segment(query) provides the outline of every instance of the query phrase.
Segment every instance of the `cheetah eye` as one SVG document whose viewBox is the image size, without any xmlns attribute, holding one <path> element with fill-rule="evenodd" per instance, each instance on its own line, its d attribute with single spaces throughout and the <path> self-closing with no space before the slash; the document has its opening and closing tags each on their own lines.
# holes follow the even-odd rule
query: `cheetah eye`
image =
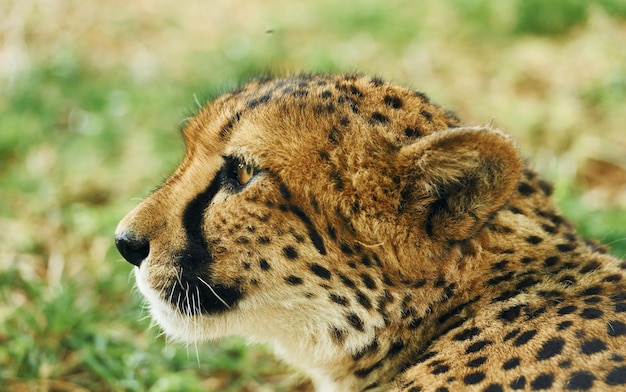
<svg viewBox="0 0 626 392">
<path fill-rule="evenodd" d="M 236 192 L 240 191 L 244 187 L 246 186 L 259 171 L 252 165 L 234 157 L 224 157 L 225 163 L 219 175 L 220 179 L 221 185 L 230 188 L 231 191 Z"/>
<path fill-rule="evenodd" d="M 237 171 L 238 180 L 240 185 L 245 185 L 251 180 L 255 173 L 255 170 L 252 165 L 241 162 L 241 163 L 238 164 Z"/>
</svg>

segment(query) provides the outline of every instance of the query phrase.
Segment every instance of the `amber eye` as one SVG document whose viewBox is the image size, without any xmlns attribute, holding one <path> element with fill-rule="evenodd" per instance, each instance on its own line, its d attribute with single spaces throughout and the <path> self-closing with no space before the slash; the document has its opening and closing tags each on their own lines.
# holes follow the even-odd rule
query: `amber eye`
<svg viewBox="0 0 626 392">
<path fill-rule="evenodd" d="M 245 185 L 251 180 L 255 173 L 254 167 L 252 165 L 241 162 L 238 164 L 237 171 L 237 175 L 240 185 Z"/>
<path fill-rule="evenodd" d="M 218 178 L 220 187 L 223 187 L 231 192 L 236 193 L 242 190 L 260 171 L 253 165 L 245 162 L 239 158 L 226 156 L 224 158 L 225 161 L 223 166 L 218 174 Z"/>
</svg>

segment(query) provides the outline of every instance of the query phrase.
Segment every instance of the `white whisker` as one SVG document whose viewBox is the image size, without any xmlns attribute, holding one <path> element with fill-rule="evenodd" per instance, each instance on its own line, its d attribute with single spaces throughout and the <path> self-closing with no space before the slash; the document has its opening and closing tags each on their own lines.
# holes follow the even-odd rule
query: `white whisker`
<svg viewBox="0 0 626 392">
<path fill-rule="evenodd" d="M 232 307 L 222 299 L 207 282 L 202 279 L 203 278 L 197 277 L 197 279 L 201 281 L 204 285 L 206 285 L 213 294 L 229 309 Z"/>
<path fill-rule="evenodd" d="M 196 94 L 194 93 L 193 95 L 195 102 L 199 109 L 203 108 L 202 107 Z"/>
</svg>

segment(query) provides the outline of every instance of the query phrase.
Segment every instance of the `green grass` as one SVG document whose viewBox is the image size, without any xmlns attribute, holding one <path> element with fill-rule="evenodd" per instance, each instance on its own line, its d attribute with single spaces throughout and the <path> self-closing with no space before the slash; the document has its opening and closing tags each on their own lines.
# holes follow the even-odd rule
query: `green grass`
<svg viewBox="0 0 626 392">
<path fill-rule="evenodd" d="M 0 74 L 0 239 L 0 390 L 105 390 L 124 391 L 267 390 L 306 390 L 307 381 L 273 359 L 264 348 L 231 339 L 197 348 L 168 343 L 150 323 L 133 286 L 130 266 L 115 252 L 111 237 L 119 219 L 174 169 L 184 150 L 178 130 L 181 120 L 201 102 L 257 74 L 266 72 L 363 70 L 423 90 L 435 100 L 455 109 L 469 122 L 484 122 L 496 115 L 496 123 L 514 135 L 531 158 L 539 157 L 538 169 L 557 182 L 557 198 L 566 215 L 575 221 L 583 234 L 611 245 L 614 255 L 626 256 L 626 203 L 624 196 L 589 202 L 590 192 L 621 186 L 606 179 L 587 188 L 576 173 L 591 158 L 626 167 L 623 139 L 626 68 L 626 55 L 614 49 L 623 45 L 626 12 L 620 1 L 552 1 L 552 9 L 540 12 L 545 2 L 478 0 L 465 2 L 357 1 L 348 9 L 332 0 L 288 5 L 275 1 L 249 2 L 255 13 L 216 5 L 211 10 L 194 3 L 187 7 L 157 1 L 149 11 L 118 0 L 114 6 L 80 5 L 61 1 L 58 9 L 24 8 L 18 0 L 7 6 L 24 24 L 12 31 L 26 44 L 28 60 L 23 70 Z M 7 40 L 0 55 L 10 52 Z"/>
</svg>

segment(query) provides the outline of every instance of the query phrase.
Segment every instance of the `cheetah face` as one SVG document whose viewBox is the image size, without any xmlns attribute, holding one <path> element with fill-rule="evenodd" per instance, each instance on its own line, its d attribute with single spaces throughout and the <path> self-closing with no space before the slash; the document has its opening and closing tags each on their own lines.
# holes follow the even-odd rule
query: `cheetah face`
<svg viewBox="0 0 626 392">
<path fill-rule="evenodd" d="M 116 231 L 116 244 L 123 257 L 134 265 L 138 288 L 148 301 L 153 316 L 171 338 L 183 341 L 198 341 L 230 335 L 241 335 L 287 347 L 285 351 L 315 353 L 321 363 L 340 352 L 357 353 L 375 340 L 376 331 L 389 324 L 398 329 L 413 327 L 420 319 L 406 315 L 407 304 L 401 305 L 404 286 L 416 288 L 426 281 L 449 281 L 433 288 L 436 298 L 444 297 L 456 284 L 444 274 L 452 270 L 456 243 L 474 234 L 491 213 L 502 206 L 518 180 L 520 168 L 518 152 L 503 135 L 486 129 L 460 128 L 456 117 L 429 102 L 423 95 L 366 77 L 342 76 L 304 76 L 252 83 L 205 106 L 185 126 L 186 153 L 179 167 L 165 182 L 122 220 Z M 430 310 L 426 296 L 416 296 L 415 309 Z M 486 177 L 475 174 L 480 166 Z M 397 292 L 388 287 L 396 281 Z"/>
</svg>

